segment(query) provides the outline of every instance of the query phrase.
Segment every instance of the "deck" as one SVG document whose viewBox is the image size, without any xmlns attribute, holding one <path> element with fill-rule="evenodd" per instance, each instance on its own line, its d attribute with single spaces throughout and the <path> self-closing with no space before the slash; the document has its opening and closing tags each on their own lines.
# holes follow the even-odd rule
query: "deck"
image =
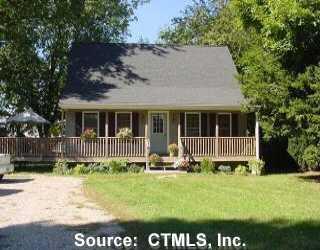
<svg viewBox="0 0 320 250">
<path fill-rule="evenodd" d="M 143 163 L 147 163 L 150 152 L 150 143 L 148 138 L 142 137 L 136 137 L 126 140 L 115 137 L 101 137 L 88 141 L 84 141 L 77 137 L 43 138 L 22 138 L 0 137 L 0 154 L 11 154 L 13 162 L 53 162 L 59 159 L 65 159 L 71 162 L 99 162 L 108 159 L 121 159 L 125 158 L 132 162 Z M 255 137 L 181 137 L 179 140 L 179 156 L 175 157 L 163 156 L 162 158 L 164 163 L 172 163 L 179 157 L 185 156 L 192 157 L 195 161 L 199 161 L 207 156 L 214 161 L 246 161 L 256 158 L 257 152 L 257 145 Z"/>
</svg>

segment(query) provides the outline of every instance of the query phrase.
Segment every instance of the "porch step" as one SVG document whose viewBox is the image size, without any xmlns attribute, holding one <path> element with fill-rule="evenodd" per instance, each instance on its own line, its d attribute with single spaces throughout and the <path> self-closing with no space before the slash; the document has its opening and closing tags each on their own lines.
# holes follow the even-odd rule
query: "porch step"
<svg viewBox="0 0 320 250">
<path fill-rule="evenodd" d="M 180 174 L 185 173 L 187 172 L 179 170 L 173 169 L 161 169 L 163 170 L 159 169 L 152 169 L 148 170 L 145 170 L 145 173 L 156 174 Z"/>
</svg>

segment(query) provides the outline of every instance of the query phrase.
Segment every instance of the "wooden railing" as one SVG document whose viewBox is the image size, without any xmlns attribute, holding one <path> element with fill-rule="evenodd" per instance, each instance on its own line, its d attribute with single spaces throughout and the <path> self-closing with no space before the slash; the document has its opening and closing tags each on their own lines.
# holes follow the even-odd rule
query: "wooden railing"
<svg viewBox="0 0 320 250">
<path fill-rule="evenodd" d="M 84 141 L 78 137 L 52 138 L 16 138 L 0 137 L 0 154 L 10 154 L 14 157 L 35 158 L 80 158 L 119 157 L 146 157 L 146 138 L 142 137 L 136 137 L 126 140 L 114 137 L 100 137 L 95 139 Z"/>
<path fill-rule="evenodd" d="M 181 137 L 181 143 L 184 149 L 184 153 L 186 154 L 190 154 L 193 156 L 215 156 L 216 147 L 215 138 L 213 137 Z"/>
<path fill-rule="evenodd" d="M 228 157 L 255 156 L 256 148 L 255 141 L 255 137 L 181 137 L 181 144 L 183 148 L 183 154 L 189 154 L 196 157 L 208 156 L 209 157 Z"/>
<path fill-rule="evenodd" d="M 136 137 L 131 139 L 125 140 L 120 138 L 114 137 L 109 137 L 108 140 L 108 156 L 113 157 L 141 157 L 145 156 L 145 138 L 143 137 Z"/>
</svg>

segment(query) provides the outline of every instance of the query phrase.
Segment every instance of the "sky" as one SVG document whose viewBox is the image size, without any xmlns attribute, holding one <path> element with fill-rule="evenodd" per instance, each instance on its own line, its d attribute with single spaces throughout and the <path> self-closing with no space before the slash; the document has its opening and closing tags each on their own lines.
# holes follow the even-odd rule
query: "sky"
<svg viewBox="0 0 320 250">
<path fill-rule="evenodd" d="M 138 20 L 131 23 L 129 30 L 132 36 L 127 39 L 128 42 L 138 42 L 142 36 L 143 40 L 147 39 L 151 43 L 157 42 L 158 35 L 161 29 L 169 25 L 172 18 L 179 16 L 181 11 L 188 5 L 192 3 L 192 0 L 150 0 L 150 2 L 138 7 L 136 11 L 136 15 Z"/>
</svg>

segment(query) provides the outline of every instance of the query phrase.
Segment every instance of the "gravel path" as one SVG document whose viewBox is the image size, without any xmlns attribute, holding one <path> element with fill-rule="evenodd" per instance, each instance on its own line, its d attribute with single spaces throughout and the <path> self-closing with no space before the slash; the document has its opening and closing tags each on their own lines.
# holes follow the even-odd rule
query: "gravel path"
<svg viewBox="0 0 320 250">
<path fill-rule="evenodd" d="M 82 184 L 82 180 L 78 178 L 37 175 L 32 175 L 18 176 L 14 175 L 4 179 L 0 184 L 0 249 L 20 249 L 29 250 L 44 249 L 48 250 L 55 249 L 75 249 L 74 242 L 74 234 L 77 232 L 82 232 L 88 235 L 104 235 L 117 234 L 123 230 L 114 221 L 113 217 L 102 210 L 95 204 L 87 200 L 83 193 Z"/>
</svg>

